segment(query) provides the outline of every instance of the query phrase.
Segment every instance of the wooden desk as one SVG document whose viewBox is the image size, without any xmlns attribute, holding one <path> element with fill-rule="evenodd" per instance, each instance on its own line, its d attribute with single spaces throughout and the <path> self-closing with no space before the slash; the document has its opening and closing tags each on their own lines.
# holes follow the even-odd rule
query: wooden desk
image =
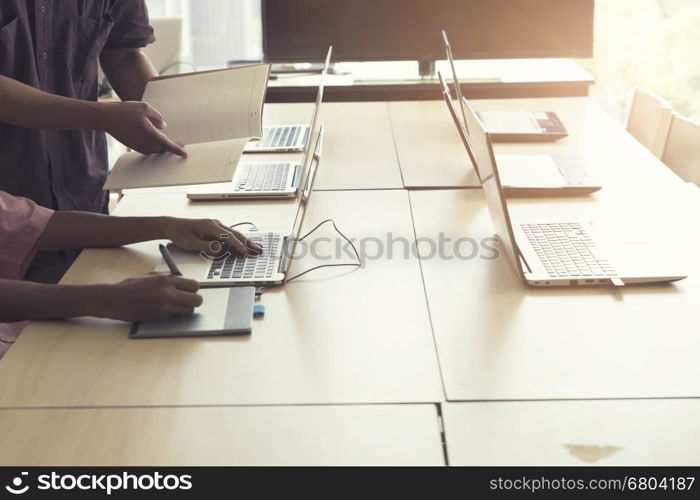
<svg viewBox="0 0 700 500">
<path fill-rule="evenodd" d="M 444 101 L 403 101 L 388 103 L 393 128 L 394 140 L 405 187 L 410 188 L 443 187 L 480 187 L 479 181 Z"/>
<path fill-rule="evenodd" d="M 0 466 L 189 466 L 258 465 L 445 465 L 435 405 L 377 405 L 365 406 L 345 405 L 338 406 L 150 408 L 47 410 L 0 410 L 0 425 L 3 429 L 3 438 L 0 442 Z"/>
<path fill-rule="evenodd" d="M 255 322 L 252 336 L 202 339 L 128 340 L 126 323 L 92 319 L 61 322 L 32 322 L 0 363 L 0 407 L 47 407 L 263 404 L 438 402 L 443 394 L 417 258 L 383 258 L 366 261 L 365 269 L 352 271 L 342 268 L 324 270 L 262 295 L 267 311 L 265 319 Z M 387 233 L 412 240 L 413 231 L 406 191 L 315 192 L 304 225 L 308 229 L 331 216 L 348 236 L 356 238 L 385 238 Z M 186 204 L 178 193 L 155 196 L 127 195 L 116 210 L 121 215 L 163 214 L 212 217 L 228 221 L 252 220 L 261 228 L 283 229 L 292 225 L 293 204 L 282 205 L 260 202 L 252 204 L 204 203 Z M 152 242 L 121 249 L 85 251 L 63 281 L 67 283 L 111 282 L 152 270 L 159 260 L 156 243 Z M 292 275 L 314 264 L 309 258 L 294 261 Z M 317 236 L 336 237 L 331 228 L 325 228 Z M 344 254 L 337 260 L 352 261 Z"/>
<path fill-rule="evenodd" d="M 324 103 L 322 107 L 321 120 L 324 125 L 324 139 L 322 153 L 322 162 L 315 184 L 315 190 L 382 189 L 399 189 L 404 187 L 394 145 L 387 103 L 382 102 L 348 103 Z M 309 124 L 314 105 L 303 103 L 265 104 L 263 121 L 265 125 Z M 302 161 L 302 153 L 289 153 L 261 154 L 244 154 L 242 161 Z M 131 190 L 126 192 L 139 193 L 177 192 L 184 193 L 194 189 L 190 186 L 175 186 L 167 188 L 155 188 Z M 193 187 L 196 189 L 210 189 L 214 185 Z"/>
<path fill-rule="evenodd" d="M 324 137 L 321 167 L 314 187 L 318 190 L 363 189 L 382 189 L 403 188 L 401 174 L 392 139 L 391 124 L 386 102 L 348 103 L 323 103 L 322 108 L 321 119 L 324 126 Z M 289 124 L 310 123 L 313 104 L 290 103 L 290 104 L 265 105 L 264 124 Z"/>
<path fill-rule="evenodd" d="M 449 403 L 442 406 L 449 465 L 534 466 L 580 466 L 584 465 L 613 466 L 694 466 L 700 461 L 699 423 L 700 417 L 700 400 L 675 400 L 558 401 L 467 403 Z"/>
<path fill-rule="evenodd" d="M 665 397 L 696 397 L 700 395 L 700 365 L 697 360 L 700 344 L 700 317 L 694 312 L 700 299 L 700 265 L 696 258 L 690 259 L 690 278 L 675 284 L 614 289 L 606 287 L 554 288 L 528 288 L 520 282 L 505 254 L 494 260 L 485 260 L 493 254 L 482 250 L 471 260 L 424 258 L 421 263 L 442 372 L 448 400 L 506 400 L 568 398 Z M 589 200 L 555 200 L 539 203 L 529 200 L 510 201 L 509 208 L 516 214 L 527 211 L 562 215 L 575 214 L 625 229 L 629 221 L 639 219 L 652 234 L 665 230 L 670 234 L 669 257 L 675 259 L 681 258 L 679 225 L 691 239 L 691 253 L 697 254 L 700 244 L 699 228 L 683 222 L 688 213 L 697 213 L 699 202 L 689 207 L 680 192 L 691 193 L 684 186 L 673 201 L 659 195 L 653 206 L 629 199 L 621 200 L 625 206 L 616 208 L 623 222 L 616 226 L 612 202 Z M 453 242 L 460 238 L 472 238 L 479 244 L 494 234 L 480 190 L 441 190 L 437 191 L 412 191 L 410 195 L 417 237 L 438 241 L 441 233 Z M 469 256 L 472 247 L 466 241 L 462 246 L 462 255 Z"/>
<path fill-rule="evenodd" d="M 640 175 L 650 182 L 652 176 L 669 186 L 669 180 L 676 178 L 653 155 L 643 148 L 613 120 L 588 98 L 542 98 L 536 99 L 475 100 L 470 102 L 476 110 L 553 110 L 560 116 L 570 135 L 558 141 L 549 143 L 496 143 L 494 147 L 495 154 L 576 154 L 589 161 L 591 169 L 604 185 L 603 192 L 610 192 L 611 188 L 625 196 L 635 193 Z M 410 188 L 453 187 L 479 187 L 478 179 L 470 164 L 468 156 L 444 102 L 445 101 L 391 102 L 389 106 L 395 141 L 405 187 Z"/>
</svg>

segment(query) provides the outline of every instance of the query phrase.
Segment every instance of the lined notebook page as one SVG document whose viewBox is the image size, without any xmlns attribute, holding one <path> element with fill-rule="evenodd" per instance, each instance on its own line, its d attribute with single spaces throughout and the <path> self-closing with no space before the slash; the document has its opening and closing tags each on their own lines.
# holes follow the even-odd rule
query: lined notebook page
<svg viewBox="0 0 700 500">
<path fill-rule="evenodd" d="M 126 153 L 120 157 L 109 176 L 103 189 L 107 190 L 201 184 L 228 182 L 232 180 L 236 166 L 248 139 L 248 138 L 193 144 L 186 147 L 188 155 L 187 159 L 168 153 L 153 155 L 144 155 L 134 152 Z"/>
<path fill-rule="evenodd" d="M 196 73 L 152 80 L 147 84 L 142 100 L 150 104 L 162 114 L 167 124 L 165 135 L 182 144 L 190 144 L 246 137 L 262 137 L 262 110 L 268 79 L 269 65 L 263 64 L 209 72 Z"/>
</svg>

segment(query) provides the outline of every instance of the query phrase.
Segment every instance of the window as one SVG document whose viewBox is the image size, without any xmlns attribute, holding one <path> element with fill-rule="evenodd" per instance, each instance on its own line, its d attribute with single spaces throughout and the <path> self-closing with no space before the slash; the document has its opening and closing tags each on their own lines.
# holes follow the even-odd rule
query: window
<svg viewBox="0 0 700 500">
<path fill-rule="evenodd" d="M 224 67 L 229 60 L 249 60 L 262 58 L 262 32 L 260 16 L 260 0 L 146 0 L 151 18 L 176 16 L 183 17 L 183 60 L 196 66 L 198 70 Z"/>
<path fill-rule="evenodd" d="M 700 119 L 700 65 L 696 62 L 700 53 L 700 36 L 697 31 L 700 24 L 700 2 L 684 0 L 596 0 L 595 57 L 591 60 L 583 60 L 579 62 L 597 78 L 592 92 L 612 114 L 622 118 L 625 99 L 630 88 L 636 86 L 645 87 L 668 100 L 676 111 L 693 118 Z"/>
</svg>

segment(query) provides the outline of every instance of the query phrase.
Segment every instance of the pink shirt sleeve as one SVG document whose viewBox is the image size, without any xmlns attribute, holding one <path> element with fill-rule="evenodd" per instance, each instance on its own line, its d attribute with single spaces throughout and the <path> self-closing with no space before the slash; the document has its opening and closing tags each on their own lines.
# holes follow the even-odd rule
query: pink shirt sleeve
<svg viewBox="0 0 700 500">
<path fill-rule="evenodd" d="M 51 210 L 37 205 L 29 199 L 12 196 L 0 190 L 0 279 L 11 279 L 18 280 L 23 278 L 29 264 L 36 253 L 35 244 L 54 212 Z"/>
</svg>

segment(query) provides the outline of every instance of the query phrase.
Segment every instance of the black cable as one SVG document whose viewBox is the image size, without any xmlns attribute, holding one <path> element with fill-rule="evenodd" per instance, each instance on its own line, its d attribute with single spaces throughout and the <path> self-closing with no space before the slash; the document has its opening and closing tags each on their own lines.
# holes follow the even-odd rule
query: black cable
<svg viewBox="0 0 700 500">
<path fill-rule="evenodd" d="M 322 268 L 335 267 L 355 267 L 353 268 L 361 267 L 361 263 L 339 263 L 337 264 L 329 264 L 313 267 L 294 276 L 286 280 L 285 283 L 288 283 L 306 274 L 311 272 Z"/>
<path fill-rule="evenodd" d="M 250 222 L 242 222 L 232 225 L 228 226 L 231 228 L 234 228 L 243 225 L 249 225 L 251 226 L 253 231 L 256 231 L 257 229 L 257 228 L 254 223 Z"/>
<path fill-rule="evenodd" d="M 165 66 L 165 67 L 158 71 L 159 75 L 163 74 L 170 69 L 176 66 L 181 66 L 183 65 L 191 67 L 192 71 L 197 72 L 197 68 L 196 65 L 191 62 L 182 60 L 177 60 Z"/>
<path fill-rule="evenodd" d="M 306 274 L 319 269 L 331 267 L 362 267 L 363 263 L 358 251 L 352 241 L 339 230 L 333 219 L 326 219 L 317 225 L 298 240 L 298 241 L 302 241 L 317 230 L 323 225 L 329 222 L 332 224 L 336 232 L 350 245 L 354 252 L 358 262 L 354 263 L 348 263 L 326 264 L 313 267 L 285 280 L 286 284 Z"/>
<path fill-rule="evenodd" d="M 298 278 L 311 272 L 322 268 L 337 267 L 353 267 L 357 268 L 363 266 L 363 262 L 357 249 L 350 239 L 338 228 L 333 219 L 326 219 L 298 239 L 298 241 L 302 241 L 317 230 L 323 225 L 329 222 L 331 222 L 335 230 L 352 248 L 358 262 L 354 263 L 348 263 L 326 264 L 313 267 L 302 272 L 285 280 L 283 284 L 288 283 Z M 260 286 L 256 288 L 256 299 L 260 297 L 264 291 L 270 288 L 276 287 L 281 285 L 268 286 Z M 239 223 L 242 224 L 251 224 L 249 223 Z"/>
</svg>

